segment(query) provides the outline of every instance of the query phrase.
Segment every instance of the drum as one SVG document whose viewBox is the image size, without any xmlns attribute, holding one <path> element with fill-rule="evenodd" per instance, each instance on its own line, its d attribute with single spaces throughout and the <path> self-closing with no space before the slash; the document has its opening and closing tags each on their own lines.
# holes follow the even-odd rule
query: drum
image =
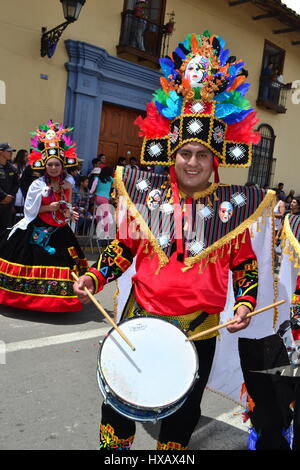
<svg viewBox="0 0 300 470">
<path fill-rule="evenodd" d="M 97 373 L 98 385 L 106 403 L 110 404 L 116 411 L 130 419 L 143 422 L 150 421 L 154 422 L 173 413 L 182 406 L 198 377 L 198 358 L 195 346 L 192 342 L 186 341 L 187 336 L 177 327 L 161 318 L 147 317 L 137 317 L 125 320 L 118 325 L 136 349 L 133 351 L 121 337 L 115 329 L 110 330 L 103 342 L 99 351 Z"/>
</svg>

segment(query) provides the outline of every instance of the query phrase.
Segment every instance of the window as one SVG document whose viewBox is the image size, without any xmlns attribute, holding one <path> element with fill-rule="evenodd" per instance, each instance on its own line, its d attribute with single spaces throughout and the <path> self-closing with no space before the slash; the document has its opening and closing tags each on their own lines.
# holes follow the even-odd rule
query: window
<svg viewBox="0 0 300 470">
<path fill-rule="evenodd" d="M 269 187 L 272 168 L 275 137 L 272 127 L 267 124 L 262 124 L 257 128 L 261 135 L 261 139 L 258 145 L 253 145 L 253 149 L 252 164 L 249 170 L 248 179 L 248 183 L 258 184 L 258 186 L 262 188 L 266 185 Z"/>
<path fill-rule="evenodd" d="M 260 80 L 259 93 L 257 101 L 257 105 L 262 106 L 266 108 L 275 110 L 279 113 L 286 113 L 286 106 L 288 91 L 291 87 L 291 84 L 285 84 L 284 81 L 283 72 L 285 55 L 285 51 L 272 43 L 266 40 L 264 50 Z"/>
<path fill-rule="evenodd" d="M 164 23 L 166 0 L 147 0 L 147 2 L 138 2 L 135 0 L 125 0 L 122 15 L 122 23 L 119 44 L 117 48 L 118 55 L 128 58 L 128 54 L 137 57 L 141 60 L 151 60 L 155 62 L 160 58 L 162 41 L 164 33 Z"/>
</svg>

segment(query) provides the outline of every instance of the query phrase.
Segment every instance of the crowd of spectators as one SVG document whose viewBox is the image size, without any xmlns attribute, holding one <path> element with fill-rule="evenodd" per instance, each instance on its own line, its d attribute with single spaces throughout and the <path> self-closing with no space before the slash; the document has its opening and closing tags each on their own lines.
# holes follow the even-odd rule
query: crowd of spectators
<svg viewBox="0 0 300 470">
<path fill-rule="evenodd" d="M 79 214 L 79 218 L 74 229 L 77 236 L 89 236 L 93 221 L 99 224 L 103 218 L 103 239 L 108 239 L 108 205 L 114 202 L 111 198 L 115 168 L 120 165 L 126 168 L 139 168 L 144 171 L 151 171 L 162 174 L 166 173 L 166 168 L 159 166 L 141 166 L 133 155 L 128 161 L 123 155 L 119 157 L 115 166 L 109 165 L 105 154 L 100 154 L 91 162 L 92 166 L 86 175 L 82 171 L 82 164 L 83 160 L 79 160 L 79 166 L 69 171 L 68 178 L 73 188 L 73 204 L 75 209 Z M 0 214 L 4 226 L 11 225 L 24 216 L 24 203 L 29 186 L 40 174 L 32 170 L 31 166 L 27 164 L 28 153 L 27 149 L 20 149 L 13 159 L 13 154 L 16 150 L 7 143 L 1 143 L 0 148 Z M 277 203 L 274 209 L 275 221 L 275 237 L 279 240 L 283 220 L 287 213 L 300 214 L 300 196 L 295 195 L 295 190 L 291 189 L 287 195 L 284 190 L 284 183 L 280 182 L 274 189 L 277 196 Z M 249 181 L 246 186 L 258 186 Z M 270 189 L 266 184 L 263 189 Z"/>
</svg>

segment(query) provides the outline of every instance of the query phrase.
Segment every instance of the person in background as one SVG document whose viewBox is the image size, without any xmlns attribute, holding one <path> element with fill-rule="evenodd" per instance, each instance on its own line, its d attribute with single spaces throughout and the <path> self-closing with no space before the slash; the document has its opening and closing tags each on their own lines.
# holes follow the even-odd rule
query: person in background
<svg viewBox="0 0 300 470">
<path fill-rule="evenodd" d="M 7 143 L 0 143 L 0 233 L 12 225 L 15 213 L 14 206 L 15 195 L 16 195 L 19 185 L 19 181 L 17 169 L 13 165 L 11 161 L 12 159 L 12 155 L 16 150 Z"/>
<path fill-rule="evenodd" d="M 137 159 L 135 157 L 131 157 L 130 160 L 129 164 L 127 164 L 125 168 L 134 168 L 139 169 L 139 167 L 137 163 Z"/>
<path fill-rule="evenodd" d="M 277 189 L 276 193 L 277 197 L 277 202 L 274 208 L 275 226 L 275 235 L 276 237 L 281 226 L 282 220 L 285 213 L 285 196 Z"/>
<path fill-rule="evenodd" d="M 69 224 L 73 220 L 77 220 L 78 215 L 72 208 L 72 188 L 70 183 L 67 179 L 66 169 L 77 164 L 77 156 L 75 152 L 75 145 L 66 134 L 72 131 L 58 123 L 49 122 L 39 127 L 32 138 L 32 150 L 29 156 L 29 162 L 33 169 L 39 172 L 40 177 L 33 181 L 28 190 L 24 207 L 24 217 L 10 229 L 4 231 L 0 241 L 0 269 L 1 273 L 0 294 L 0 304 L 28 310 L 51 312 L 71 312 L 81 310 L 82 306 L 73 293 L 73 280 L 71 272 L 80 273 L 82 269 L 86 270 L 88 263 Z"/>
<path fill-rule="evenodd" d="M 272 62 L 269 62 L 265 67 L 263 70 L 261 78 L 261 98 L 266 101 L 270 100 L 271 98 L 270 94 L 272 79 L 274 72 L 274 67 Z"/>
<path fill-rule="evenodd" d="M 22 175 L 27 163 L 28 155 L 28 151 L 25 149 L 20 149 L 16 154 L 15 158 L 13 160 L 13 164 L 17 170 L 18 172 L 19 178 Z"/>
<path fill-rule="evenodd" d="M 283 188 L 284 188 L 284 183 L 280 182 L 277 187 L 276 192 L 278 191 L 278 193 L 281 198 L 284 197 L 285 199 L 286 195 L 285 192 Z"/>
<path fill-rule="evenodd" d="M 121 166 L 125 167 L 126 165 L 126 158 L 121 156 L 120 158 L 119 156 L 116 166 Z"/>
<path fill-rule="evenodd" d="M 97 166 L 97 167 L 102 168 L 106 166 L 107 166 L 107 159 L 106 155 L 102 153 L 103 154 L 98 154 L 98 158 L 99 162 Z"/>
<path fill-rule="evenodd" d="M 95 196 L 96 214 L 96 218 L 98 225 L 100 221 L 103 225 L 103 239 L 108 239 L 108 228 L 109 206 L 109 201 L 112 187 L 113 179 L 113 168 L 106 166 L 101 169 L 101 173 L 95 176 L 90 193 Z"/>
<path fill-rule="evenodd" d="M 71 184 L 74 191 L 75 186 L 78 184 L 79 172 L 78 166 L 71 168 L 68 170 L 68 180 Z"/>
<path fill-rule="evenodd" d="M 79 217 L 76 223 L 76 228 L 75 232 L 79 235 L 86 235 L 88 234 L 92 219 L 92 214 L 90 208 L 90 195 L 88 187 L 88 176 L 80 176 L 78 180 L 78 185 L 75 186 L 73 193 L 73 200 L 74 210 L 79 213 Z"/>
<path fill-rule="evenodd" d="M 290 210 L 290 205 L 293 198 L 295 194 L 295 190 L 292 189 L 286 197 L 285 202 L 285 212 L 288 213 L 289 213 L 291 209 Z"/>
<path fill-rule="evenodd" d="M 28 152 L 28 151 L 24 149 L 20 149 L 17 153 L 13 161 L 13 164 L 17 170 L 19 179 L 19 185 L 27 164 Z M 19 187 L 17 192 L 16 195 L 14 204 L 15 208 L 15 220 L 16 222 L 25 215 L 23 213 L 24 208 L 24 204 L 25 200 L 21 187 Z"/>
<path fill-rule="evenodd" d="M 95 173 L 98 174 L 101 172 L 98 170 L 100 162 L 99 158 L 97 157 L 92 160 L 92 168 L 90 172 L 89 170 L 88 177 L 89 181 L 88 186 L 90 190 L 91 187 L 94 179 Z"/>
<path fill-rule="evenodd" d="M 300 196 L 295 196 L 297 197 L 293 197 L 291 202 L 290 205 L 290 213 L 293 215 L 299 215 L 300 213 Z"/>
</svg>

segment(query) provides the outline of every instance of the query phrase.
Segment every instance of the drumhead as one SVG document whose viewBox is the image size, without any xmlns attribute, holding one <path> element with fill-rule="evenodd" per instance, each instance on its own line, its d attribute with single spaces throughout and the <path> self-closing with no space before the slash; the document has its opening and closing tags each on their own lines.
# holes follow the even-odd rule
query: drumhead
<svg viewBox="0 0 300 470">
<path fill-rule="evenodd" d="M 174 403 L 186 394 L 192 386 L 195 380 L 198 368 L 198 360 L 196 351 L 192 342 L 186 341 L 186 336 L 180 329 L 164 320 L 151 317 L 139 317 L 125 320 L 118 325 L 137 350 L 133 351 L 114 329 L 110 330 L 102 345 L 99 354 L 98 369 L 108 387 L 113 393 L 126 402 L 140 408 L 160 408 Z"/>
</svg>

